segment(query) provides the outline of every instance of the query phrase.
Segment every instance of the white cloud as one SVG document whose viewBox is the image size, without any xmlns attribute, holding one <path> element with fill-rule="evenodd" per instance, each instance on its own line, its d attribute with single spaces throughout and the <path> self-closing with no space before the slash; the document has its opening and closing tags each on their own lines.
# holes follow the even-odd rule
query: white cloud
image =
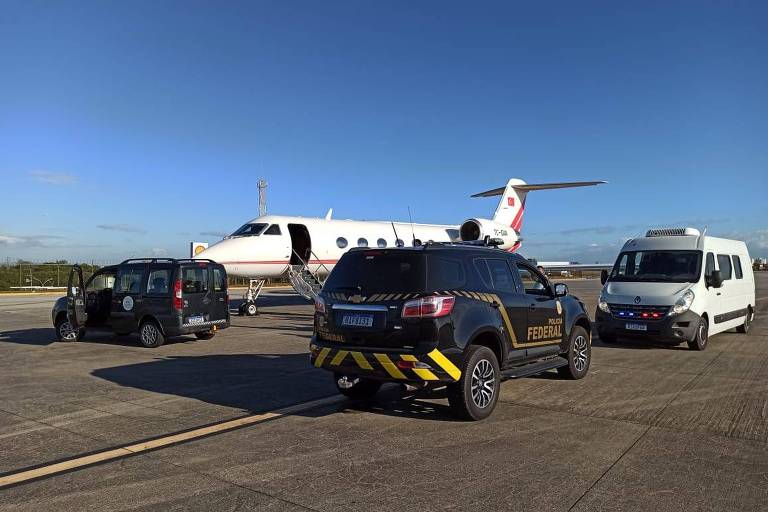
<svg viewBox="0 0 768 512">
<path fill-rule="evenodd" d="M 33 181 L 50 185 L 66 185 L 74 183 L 77 179 L 75 176 L 63 173 L 56 173 L 41 171 L 33 171 L 29 173 Z"/>
<path fill-rule="evenodd" d="M 129 233 L 138 233 L 143 234 L 148 232 L 145 229 L 140 227 L 126 224 L 102 224 L 95 226 L 99 229 L 111 231 L 117 231 Z"/>
</svg>

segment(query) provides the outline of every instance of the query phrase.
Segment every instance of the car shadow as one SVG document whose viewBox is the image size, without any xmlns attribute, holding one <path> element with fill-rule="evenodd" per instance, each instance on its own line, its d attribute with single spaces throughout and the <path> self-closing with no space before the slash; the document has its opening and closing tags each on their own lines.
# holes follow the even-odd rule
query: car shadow
<svg viewBox="0 0 768 512">
<path fill-rule="evenodd" d="M 51 328 L 37 328 L 7 331 L 0 331 L 0 343 L 12 343 L 39 346 L 46 346 L 56 343 L 76 343 L 80 344 L 87 343 L 123 346 L 142 347 L 136 334 L 120 336 L 107 331 L 101 331 L 89 330 L 81 340 L 77 341 L 58 341 L 55 330 L 52 326 Z M 166 340 L 165 344 L 181 343 L 193 341 L 199 341 L 193 336 L 183 336 L 179 337 L 173 337 Z"/>
<path fill-rule="evenodd" d="M 93 376 L 125 387 L 186 398 L 254 414 L 337 394 L 337 390 L 329 372 L 309 366 L 308 354 L 228 354 L 230 355 L 173 356 L 132 364 L 98 369 L 91 372 Z M 395 384 L 386 384 L 373 401 L 363 402 L 343 399 L 339 404 L 306 411 L 298 414 L 314 417 L 343 412 L 365 412 L 383 415 L 415 418 L 436 421 L 456 421 L 450 414 L 447 405 L 425 400 L 444 398 L 444 392 L 410 392 Z"/>
<path fill-rule="evenodd" d="M 664 342 L 627 338 L 619 338 L 613 343 L 607 343 L 601 340 L 598 335 L 593 335 L 592 342 L 592 347 L 619 349 L 644 350 L 688 350 L 687 346 L 684 342 L 681 344 L 677 344 L 670 342 Z"/>
<path fill-rule="evenodd" d="M 27 345 L 46 346 L 56 342 L 56 333 L 54 327 L 48 328 L 37 328 L 18 330 L 0 331 L 0 343 L 13 343 Z"/>
</svg>

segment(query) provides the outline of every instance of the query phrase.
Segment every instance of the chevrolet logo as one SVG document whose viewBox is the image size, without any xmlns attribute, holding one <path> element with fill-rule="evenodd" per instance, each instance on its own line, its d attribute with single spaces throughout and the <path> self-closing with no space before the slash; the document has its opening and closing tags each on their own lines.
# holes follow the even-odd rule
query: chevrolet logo
<svg viewBox="0 0 768 512">
<path fill-rule="evenodd" d="M 349 300 L 354 303 L 358 304 L 365 301 L 366 297 L 364 297 L 359 294 L 356 294 L 349 297 Z"/>
</svg>

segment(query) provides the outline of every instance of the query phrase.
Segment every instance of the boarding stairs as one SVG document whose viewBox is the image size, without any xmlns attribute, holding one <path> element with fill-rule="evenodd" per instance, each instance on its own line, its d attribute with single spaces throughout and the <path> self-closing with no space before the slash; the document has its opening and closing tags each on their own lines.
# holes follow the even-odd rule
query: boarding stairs
<svg viewBox="0 0 768 512">
<path fill-rule="evenodd" d="M 289 265 L 288 270 L 289 281 L 296 292 L 307 299 L 312 300 L 316 300 L 324 282 L 320 277 L 318 269 L 314 272 L 311 271 L 308 262 L 304 260 L 294 251 L 293 251 L 300 264 Z M 313 253 L 310 254 L 319 260 Z M 325 267 L 321 263 L 320 268 Z"/>
</svg>

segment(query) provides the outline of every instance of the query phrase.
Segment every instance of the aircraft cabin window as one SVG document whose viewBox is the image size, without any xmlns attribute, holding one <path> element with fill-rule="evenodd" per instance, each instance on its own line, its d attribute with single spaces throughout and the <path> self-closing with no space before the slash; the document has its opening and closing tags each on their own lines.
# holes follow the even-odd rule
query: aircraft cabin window
<svg viewBox="0 0 768 512">
<path fill-rule="evenodd" d="M 234 237 L 247 236 L 257 236 L 261 234 L 268 224 L 264 223 L 247 223 L 230 235 L 230 236 Z"/>
<path fill-rule="evenodd" d="M 277 224 L 272 224 L 269 228 L 264 231 L 263 234 L 268 235 L 280 235 L 281 233 L 280 226 Z"/>
<path fill-rule="evenodd" d="M 342 249 L 347 247 L 348 243 L 345 237 L 338 237 L 336 241 L 337 246 Z"/>
<path fill-rule="evenodd" d="M 385 248 L 387 247 L 387 243 L 385 239 L 381 238 L 380 237 L 377 241 L 377 246 L 380 248 Z"/>
<path fill-rule="evenodd" d="M 401 248 L 405 246 L 404 242 L 403 240 L 398 238 L 395 243 L 396 247 L 400 247 Z"/>
<path fill-rule="evenodd" d="M 363 238 L 359 238 L 357 242 L 358 247 L 368 247 L 368 243 L 367 239 Z"/>
</svg>

